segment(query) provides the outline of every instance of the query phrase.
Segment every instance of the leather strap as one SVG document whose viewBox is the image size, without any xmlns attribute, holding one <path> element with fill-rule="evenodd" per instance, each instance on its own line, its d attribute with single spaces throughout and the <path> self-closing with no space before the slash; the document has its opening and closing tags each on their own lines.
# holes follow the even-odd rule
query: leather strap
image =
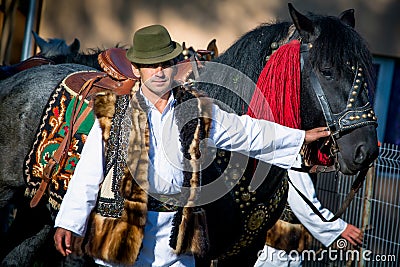
<svg viewBox="0 0 400 267">
<path fill-rule="evenodd" d="M 35 55 L 37 56 L 33 56 L 23 61 L 12 66 L 11 66 L 14 70 L 15 73 L 34 67 L 44 65 L 48 65 L 55 64 L 54 61 L 51 60 L 40 56 L 41 55 Z"/>
<path fill-rule="evenodd" d="M 307 166 L 303 164 L 300 168 L 295 167 L 291 167 L 291 171 L 292 170 L 300 172 L 315 173 L 320 173 L 333 172 L 337 170 L 337 167 L 334 165 L 329 166 L 321 165 L 317 165 Z"/>
<path fill-rule="evenodd" d="M 296 191 L 301 197 L 310 207 L 316 215 L 320 217 L 322 221 L 327 222 L 332 222 L 338 219 L 344 212 L 350 204 L 353 199 L 355 195 L 361 187 L 365 179 L 366 175 L 368 171 L 368 167 L 367 169 L 361 170 L 353 183 L 350 191 L 347 195 L 346 198 L 339 209 L 334 215 L 331 219 L 327 220 L 321 213 L 307 197 L 294 185 L 288 176 L 288 180 L 293 187 Z"/>
</svg>

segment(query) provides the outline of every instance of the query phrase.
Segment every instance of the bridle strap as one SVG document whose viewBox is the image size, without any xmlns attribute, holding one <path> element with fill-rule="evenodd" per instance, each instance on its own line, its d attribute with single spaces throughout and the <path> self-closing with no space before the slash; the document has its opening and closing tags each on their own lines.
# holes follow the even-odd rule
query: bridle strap
<svg viewBox="0 0 400 267">
<path fill-rule="evenodd" d="M 358 100 L 358 97 L 363 89 L 363 80 L 362 69 L 357 65 L 352 68 L 354 72 L 354 80 L 350 90 L 346 107 L 342 112 L 337 113 L 333 113 L 328 102 L 319 80 L 314 70 L 310 71 L 309 76 L 311 85 L 315 93 L 320 105 L 327 125 L 334 140 L 338 139 L 342 135 L 346 132 L 367 125 L 373 125 L 377 126 L 376 118 L 371 105 L 369 102 L 361 104 Z M 309 59 L 309 51 L 313 44 L 302 44 L 300 50 L 301 65 L 304 65 Z"/>
<path fill-rule="evenodd" d="M 313 89 L 315 93 L 320 105 L 326 122 L 328 126 L 331 131 L 331 133 L 337 133 L 335 125 L 337 125 L 336 124 L 332 115 L 333 113 L 326 98 L 325 93 L 324 93 L 320 83 L 314 71 L 310 71 L 310 81 Z M 302 44 L 300 50 L 302 63 L 305 64 L 305 63 L 308 59 L 308 52 L 311 45 L 309 44 Z"/>
<path fill-rule="evenodd" d="M 355 195 L 361 187 L 364 182 L 368 169 L 365 169 L 360 171 L 357 177 L 353 183 L 350 191 L 347 195 L 344 201 L 339 209 L 334 215 L 331 219 L 327 220 L 322 214 L 308 198 L 296 187 L 290 179 L 290 177 L 288 177 L 288 181 L 305 202 L 309 205 L 313 212 L 319 217 L 320 217 L 323 222 L 332 222 L 340 218 L 340 217 L 348 207 L 352 201 Z"/>
</svg>

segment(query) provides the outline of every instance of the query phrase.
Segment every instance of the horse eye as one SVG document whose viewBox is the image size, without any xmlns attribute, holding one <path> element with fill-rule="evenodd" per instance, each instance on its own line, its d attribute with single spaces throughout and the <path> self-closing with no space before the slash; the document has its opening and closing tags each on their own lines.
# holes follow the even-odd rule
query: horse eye
<svg viewBox="0 0 400 267">
<path fill-rule="evenodd" d="M 320 71 L 320 72 L 325 78 L 329 80 L 332 79 L 333 79 L 333 73 L 330 68 L 326 68 L 321 70 Z"/>
</svg>

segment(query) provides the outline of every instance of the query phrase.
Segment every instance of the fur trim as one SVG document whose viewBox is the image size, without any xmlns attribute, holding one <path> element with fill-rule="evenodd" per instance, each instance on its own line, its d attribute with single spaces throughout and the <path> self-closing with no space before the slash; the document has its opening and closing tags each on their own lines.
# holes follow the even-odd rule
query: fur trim
<svg viewBox="0 0 400 267">
<path fill-rule="evenodd" d="M 176 214 L 173 224 L 175 228 L 171 236 L 170 245 L 174 248 L 174 252 L 178 254 L 186 252 L 190 252 L 196 255 L 201 256 L 205 254 L 209 246 L 209 242 L 206 224 L 205 211 L 195 207 L 198 194 L 199 187 L 201 183 L 200 160 L 201 155 L 200 150 L 200 141 L 208 136 L 211 123 L 212 102 L 203 96 L 206 96 L 200 92 L 182 87 L 175 93 L 177 100 L 177 105 L 182 104 L 185 100 L 197 101 L 197 109 L 193 109 L 193 104 L 186 107 L 183 105 L 176 107 L 177 123 L 181 133 L 181 139 L 184 152 L 184 156 L 187 160 L 183 164 L 190 164 L 184 168 L 193 171 L 184 173 L 184 180 L 183 187 L 189 188 L 189 192 L 183 194 L 186 199 L 181 203 L 186 203 L 184 208 Z M 189 121 L 180 121 L 179 118 L 194 118 Z M 192 137 L 191 141 L 188 136 Z"/>
<path fill-rule="evenodd" d="M 90 237 L 86 246 L 86 252 L 89 256 L 107 261 L 108 262 L 123 264 L 131 264 L 136 261 L 141 245 L 144 233 L 143 232 L 143 226 L 131 224 L 123 220 L 109 217 L 105 217 L 94 213 L 91 218 L 90 233 Z"/>
<path fill-rule="evenodd" d="M 111 126 L 112 117 L 114 116 L 115 111 L 116 95 L 111 91 L 105 91 L 96 95 L 94 103 L 94 112 L 99 121 L 101 127 L 103 131 L 103 137 L 104 141 L 107 141 L 109 137 Z"/>
<path fill-rule="evenodd" d="M 131 102 L 133 108 L 132 113 L 132 127 L 130 135 L 127 163 L 120 185 L 120 191 L 121 195 L 124 199 L 124 206 L 121 218 L 104 217 L 99 214 L 93 213 L 91 220 L 90 227 L 91 231 L 88 238 L 88 242 L 85 248 L 88 255 L 97 258 L 110 262 L 126 264 L 132 264 L 136 261 L 142 242 L 144 234 L 144 227 L 146 222 L 148 197 L 146 193 L 148 189 L 148 165 L 149 133 L 147 127 L 147 117 L 146 112 L 141 109 L 138 100 L 133 95 Z M 112 118 L 109 118 L 110 113 L 114 115 L 115 109 L 116 96 L 112 92 L 108 92 L 96 97 L 95 108 L 103 133 L 104 142 L 109 138 Z"/>
<path fill-rule="evenodd" d="M 296 251 L 301 252 L 311 244 L 312 238 L 308 231 L 307 231 L 303 225 L 299 224 L 294 224 L 286 222 L 282 220 L 278 220 L 274 226 L 267 232 L 266 244 L 274 248 L 286 251 L 288 253 L 293 250 L 298 250 Z"/>
</svg>

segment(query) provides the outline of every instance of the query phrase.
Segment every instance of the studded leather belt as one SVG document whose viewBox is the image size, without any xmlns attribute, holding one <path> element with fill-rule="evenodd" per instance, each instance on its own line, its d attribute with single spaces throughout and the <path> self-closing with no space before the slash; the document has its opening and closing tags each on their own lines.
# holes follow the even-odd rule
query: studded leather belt
<svg viewBox="0 0 400 267">
<path fill-rule="evenodd" d="M 178 202 L 177 201 L 177 194 L 175 195 L 166 195 L 156 194 L 158 195 L 154 195 L 154 197 L 150 195 L 148 197 L 148 211 L 165 212 L 170 212 L 177 211 L 180 207 L 173 204 Z"/>
</svg>

